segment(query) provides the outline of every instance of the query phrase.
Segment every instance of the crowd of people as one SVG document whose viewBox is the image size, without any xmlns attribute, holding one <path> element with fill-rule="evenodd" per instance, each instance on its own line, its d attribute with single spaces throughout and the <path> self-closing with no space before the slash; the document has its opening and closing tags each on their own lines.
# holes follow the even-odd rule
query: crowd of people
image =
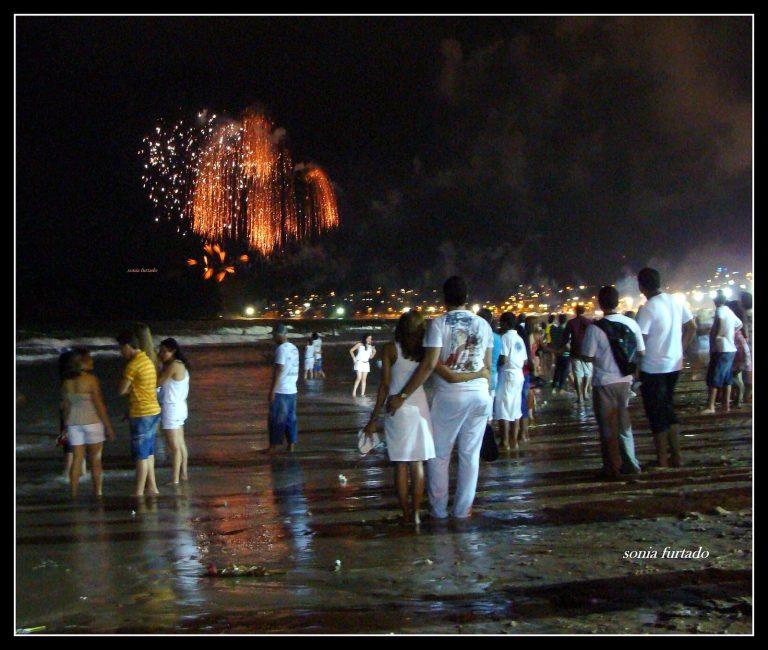
<svg viewBox="0 0 768 650">
<path fill-rule="evenodd" d="M 155 450 L 158 425 L 162 430 L 171 454 L 172 484 L 187 480 L 187 450 L 183 427 L 188 415 L 187 400 L 189 389 L 189 362 L 175 339 L 169 338 L 162 341 L 157 352 L 149 327 L 138 322 L 133 328 L 120 333 L 117 337 L 120 353 L 126 361 L 118 393 L 129 397 L 125 419 L 129 423 L 132 457 L 136 464 L 135 496 L 159 493 L 155 473 Z M 77 497 L 79 480 L 84 468 L 83 460 L 86 454 L 90 463 L 94 494 L 102 496 L 102 474 L 101 455 L 105 437 L 114 440 L 115 434 L 103 400 L 99 381 L 93 373 L 94 362 L 86 348 L 77 348 L 63 353 L 59 359 L 61 380 L 60 437 L 67 455 L 72 456 L 66 460 L 72 498 Z"/>
<path fill-rule="evenodd" d="M 546 322 L 526 314 L 502 313 L 495 331 L 493 314 L 485 308 L 476 314 L 467 309 L 468 289 L 463 279 L 455 275 L 444 282 L 443 293 L 446 312 L 429 322 L 416 310 L 401 315 L 392 340 L 383 346 L 380 356 L 381 377 L 374 406 L 363 432 L 371 437 L 384 408 L 384 432 L 389 459 L 395 464 L 395 487 L 405 521 L 418 523 L 425 486 L 434 520 L 449 517 L 449 467 L 454 446 L 458 447 L 457 483 L 451 511 L 456 518 L 470 517 L 479 472 L 480 450 L 487 423 L 496 422 L 502 450 L 512 451 L 528 441 L 529 422 L 536 414 L 536 388 L 549 384 L 554 395 L 573 394 L 576 406 L 592 398 L 603 460 L 598 477 L 610 480 L 643 471 L 636 457 L 628 404 L 638 386 L 654 441 L 658 469 L 682 466 L 680 428 L 674 405 L 674 393 L 686 350 L 697 335 L 696 321 L 687 306 L 661 290 L 661 277 L 656 269 L 646 268 L 637 273 L 638 285 L 647 300 L 637 313 L 618 314 L 619 296 L 615 286 L 602 286 L 597 297 L 603 317 L 591 321 L 580 304 L 570 320 L 565 314 L 550 315 Z M 116 337 L 125 365 L 118 393 L 127 396 L 132 458 L 136 461 L 135 496 L 159 493 L 155 473 L 156 434 L 159 425 L 172 455 L 172 484 L 187 480 L 188 453 L 184 436 L 190 376 L 188 359 L 173 338 L 164 339 L 156 352 L 149 327 L 140 323 Z M 88 350 L 79 348 L 63 353 L 59 362 L 62 384 L 61 414 L 71 491 L 74 498 L 88 457 L 96 496 L 102 493 L 101 451 L 105 437 L 115 438 Z M 715 315 L 710 334 L 710 361 L 707 374 L 708 403 L 701 413 L 714 414 L 719 396 L 724 411 L 751 400 L 752 368 L 752 301 L 748 293 L 729 303 L 720 291 L 714 299 Z M 288 328 L 281 322 L 271 330 L 276 349 L 268 395 L 269 454 L 284 444 L 291 453 L 298 442 L 297 404 L 300 350 L 288 340 Z M 368 333 L 349 350 L 355 374 L 352 395 L 364 396 L 371 360 L 378 354 Z M 304 380 L 322 378 L 322 339 L 316 332 L 307 339 L 304 354 Z M 431 404 L 422 385 L 434 374 Z"/>
</svg>

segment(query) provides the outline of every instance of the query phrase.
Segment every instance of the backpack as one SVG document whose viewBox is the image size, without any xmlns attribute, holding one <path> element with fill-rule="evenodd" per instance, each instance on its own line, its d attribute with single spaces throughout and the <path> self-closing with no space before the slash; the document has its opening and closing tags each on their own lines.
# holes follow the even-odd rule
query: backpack
<svg viewBox="0 0 768 650">
<path fill-rule="evenodd" d="M 622 323 L 603 318 L 592 323 L 601 329 L 606 335 L 609 341 L 615 361 L 622 375 L 630 375 L 634 374 L 637 368 L 637 342 L 635 334 L 628 326 Z"/>
</svg>

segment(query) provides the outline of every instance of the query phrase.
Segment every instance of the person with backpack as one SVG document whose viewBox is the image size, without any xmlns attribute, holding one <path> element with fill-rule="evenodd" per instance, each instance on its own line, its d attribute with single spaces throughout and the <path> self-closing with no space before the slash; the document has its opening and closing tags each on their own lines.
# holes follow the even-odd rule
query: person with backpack
<svg viewBox="0 0 768 650">
<path fill-rule="evenodd" d="M 645 346 L 640 328 L 635 321 L 616 312 L 619 301 L 618 290 L 612 286 L 603 286 L 598 293 L 598 302 L 604 314 L 602 319 L 595 321 L 586 328 L 581 350 L 581 358 L 593 362 L 593 398 L 594 410 L 599 430 L 603 465 L 600 478 L 614 479 L 623 474 L 636 474 L 642 470 L 635 456 L 633 435 L 628 407 L 630 391 L 637 365 L 638 358 L 644 354 Z"/>
</svg>

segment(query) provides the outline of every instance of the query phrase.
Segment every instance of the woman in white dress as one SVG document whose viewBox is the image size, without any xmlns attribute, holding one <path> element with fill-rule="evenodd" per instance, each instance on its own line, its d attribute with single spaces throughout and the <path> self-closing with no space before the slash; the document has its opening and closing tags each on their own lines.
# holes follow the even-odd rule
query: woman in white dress
<svg viewBox="0 0 768 650">
<path fill-rule="evenodd" d="M 180 480 L 187 481 L 188 452 L 184 437 L 184 424 L 188 415 L 187 399 L 189 390 L 189 364 L 175 339 L 169 338 L 161 342 L 158 355 L 163 363 L 163 367 L 158 377 L 158 385 L 160 389 L 159 400 L 161 407 L 161 426 L 172 455 L 173 484 L 178 484 Z"/>
<path fill-rule="evenodd" d="M 372 344 L 372 335 L 364 335 L 361 341 L 355 344 L 349 351 L 354 363 L 354 370 L 356 373 L 356 377 L 351 396 L 355 397 L 358 385 L 361 385 L 361 397 L 365 396 L 366 382 L 367 376 L 370 371 L 370 360 L 374 358 L 376 354 L 375 348 Z"/>
<path fill-rule="evenodd" d="M 395 482 L 398 499 L 405 522 L 420 524 L 419 511 L 424 492 L 424 474 L 423 461 L 436 457 L 429 408 L 424 388 L 420 386 L 413 394 L 406 396 L 401 392 L 418 366 L 424 355 L 423 340 L 426 328 L 426 321 L 420 312 L 412 310 L 400 316 L 393 340 L 384 346 L 382 354 L 382 379 L 378 390 L 376 402 L 369 421 L 363 430 L 368 435 L 375 433 L 377 414 L 390 395 L 402 395 L 405 400 L 403 406 L 392 416 L 385 414 L 384 427 L 387 449 L 390 460 L 395 463 Z M 487 378 L 491 375 L 487 369 L 476 373 L 454 373 L 441 363 L 434 370 L 440 376 L 450 382 L 468 381 L 482 376 Z M 410 474 L 410 496 L 409 491 L 409 470 Z"/>
</svg>

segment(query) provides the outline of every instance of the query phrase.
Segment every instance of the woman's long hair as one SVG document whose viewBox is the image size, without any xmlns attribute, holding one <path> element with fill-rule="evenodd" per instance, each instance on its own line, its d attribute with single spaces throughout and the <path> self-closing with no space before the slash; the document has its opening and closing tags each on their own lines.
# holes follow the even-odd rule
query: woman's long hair
<svg viewBox="0 0 768 650">
<path fill-rule="evenodd" d="M 138 322 L 133 325 L 133 333 L 139 343 L 139 347 L 149 358 L 156 368 L 158 364 L 158 360 L 151 331 L 148 325 Z"/>
<path fill-rule="evenodd" d="M 161 341 L 160 345 L 173 353 L 176 360 L 180 361 L 184 364 L 188 371 L 190 370 L 190 365 L 185 355 L 181 349 L 177 342 L 174 338 L 168 338 L 162 341 Z"/>
<path fill-rule="evenodd" d="M 399 343 L 402 351 L 405 358 L 410 359 L 417 362 L 421 362 L 424 356 L 423 340 L 426 328 L 426 322 L 421 312 L 414 310 L 410 310 L 402 315 L 399 319 L 394 334 L 395 341 Z"/>
</svg>

